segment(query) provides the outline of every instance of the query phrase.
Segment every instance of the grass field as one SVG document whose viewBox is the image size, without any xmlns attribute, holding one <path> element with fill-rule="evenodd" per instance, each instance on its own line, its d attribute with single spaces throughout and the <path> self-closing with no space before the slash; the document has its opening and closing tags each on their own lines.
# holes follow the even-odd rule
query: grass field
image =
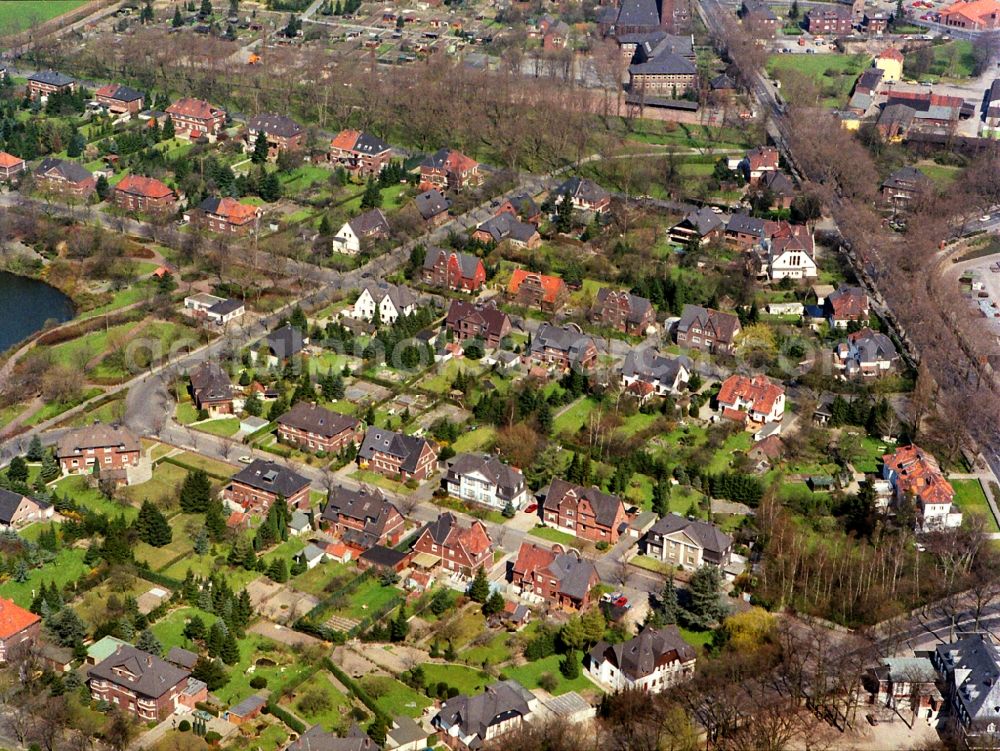
<svg viewBox="0 0 1000 751">
<path fill-rule="evenodd" d="M 361 620 L 368 614 L 376 611 L 402 592 L 398 588 L 382 586 L 377 580 L 370 579 L 365 581 L 349 595 L 347 605 L 336 612 L 337 615 L 354 620 Z"/>
<path fill-rule="evenodd" d="M 4 0 L 0 5 L 0 34 L 6 34 L 21 31 L 69 12 L 83 5 L 88 0 Z"/>
<path fill-rule="evenodd" d="M 986 497 L 979 482 L 975 480 L 952 480 L 951 484 L 955 490 L 955 502 L 963 513 L 975 513 L 984 517 L 987 522 L 987 532 L 1000 532 L 996 521 L 988 505 Z"/>
<path fill-rule="evenodd" d="M 343 694 L 333 685 L 327 673 L 320 671 L 296 688 L 289 703 L 294 712 L 310 725 L 319 724 L 327 731 L 341 733 L 349 729 L 352 719 L 350 713 L 353 705 L 350 697 Z M 320 697 L 326 697 L 321 702 Z"/>
<path fill-rule="evenodd" d="M 103 389 L 97 387 L 93 387 L 83 391 L 80 396 L 69 401 L 63 402 L 52 401 L 47 403 L 39 410 L 24 420 L 24 424 L 30 426 L 34 426 L 56 417 L 93 398 L 103 393 Z"/>
<path fill-rule="evenodd" d="M 58 480 L 53 486 L 61 496 L 68 497 L 72 499 L 81 506 L 94 512 L 103 513 L 112 518 L 123 514 L 128 522 L 133 520 L 139 511 L 136 507 L 119 503 L 108 499 L 100 493 L 98 489 L 89 487 L 87 477 L 75 475 Z"/>
<path fill-rule="evenodd" d="M 580 547 L 580 541 L 574 536 L 551 527 L 537 527 L 529 530 L 528 535 L 569 546 L 576 547 Z"/>
<path fill-rule="evenodd" d="M 419 717 L 425 708 L 431 704 L 431 699 L 389 676 L 367 675 L 361 679 L 361 685 L 375 700 L 376 704 L 391 717 L 403 715 L 415 718 Z"/>
<path fill-rule="evenodd" d="M 585 423 L 588 417 L 596 405 L 592 399 L 583 397 L 567 407 L 565 411 L 558 415 L 553 422 L 553 432 L 558 435 L 559 433 L 566 432 L 576 434 Z"/>
<path fill-rule="evenodd" d="M 496 434 L 495 428 L 488 426 L 483 426 L 469 432 L 465 433 L 458 438 L 452 446 L 457 453 L 481 451 L 491 444 L 495 440 Z"/>
<path fill-rule="evenodd" d="M 240 427 L 240 419 L 233 417 L 228 417 L 205 421 L 193 427 L 198 430 L 214 435 L 224 437 L 231 437 L 239 431 Z"/>
<path fill-rule="evenodd" d="M 0 585 L 0 596 L 12 600 L 17 604 L 26 608 L 30 605 L 34 591 L 38 590 L 42 584 L 54 583 L 59 587 L 77 579 L 90 569 L 83 561 L 86 550 L 79 548 L 68 549 L 64 548 L 58 552 L 55 558 L 40 568 L 30 569 L 28 579 L 23 582 L 15 582 L 12 578 Z"/>
<path fill-rule="evenodd" d="M 488 676 L 482 676 L 479 671 L 465 666 L 452 664 L 434 664 L 423 664 L 427 685 L 434 685 L 442 681 L 458 689 L 460 693 L 469 695 L 478 693 L 495 680 Z"/>
<path fill-rule="evenodd" d="M 128 497 L 135 503 L 139 503 L 143 500 L 147 499 L 162 508 L 175 507 L 179 501 L 179 490 L 188 472 L 180 467 L 167 463 L 161 463 L 154 468 L 152 477 L 149 481 L 128 487 L 125 492 Z"/>
<path fill-rule="evenodd" d="M 345 581 L 358 575 L 357 569 L 352 564 L 343 564 L 331 561 L 317 566 L 291 579 L 288 585 L 293 589 L 315 595 L 321 596 L 330 582 L 336 579 Z"/>
<path fill-rule="evenodd" d="M 770 56 L 767 63 L 767 73 L 782 82 L 793 72 L 801 73 L 811 79 L 819 89 L 823 104 L 828 106 L 843 104 L 858 75 L 869 63 L 869 58 L 865 55 L 818 54 L 814 55 L 796 54 L 779 54 Z"/>
<path fill-rule="evenodd" d="M 520 682 L 525 688 L 532 689 L 539 688 L 539 682 L 542 676 L 547 673 L 556 678 L 557 682 L 556 688 L 550 693 L 557 696 L 572 691 L 581 691 L 595 686 L 582 674 L 573 679 L 566 679 L 560 671 L 561 655 L 551 655 L 551 656 L 517 667 L 508 667 L 503 670 L 510 677 Z"/>
</svg>

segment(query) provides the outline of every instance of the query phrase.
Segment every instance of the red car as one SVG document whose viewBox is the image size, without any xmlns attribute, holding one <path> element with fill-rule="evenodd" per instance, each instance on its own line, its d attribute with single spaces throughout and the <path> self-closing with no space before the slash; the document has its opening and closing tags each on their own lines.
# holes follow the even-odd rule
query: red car
<svg viewBox="0 0 1000 751">
<path fill-rule="evenodd" d="M 529 514 L 536 513 L 538 508 L 537 504 L 532 503 L 525 507 L 524 511 Z"/>
</svg>

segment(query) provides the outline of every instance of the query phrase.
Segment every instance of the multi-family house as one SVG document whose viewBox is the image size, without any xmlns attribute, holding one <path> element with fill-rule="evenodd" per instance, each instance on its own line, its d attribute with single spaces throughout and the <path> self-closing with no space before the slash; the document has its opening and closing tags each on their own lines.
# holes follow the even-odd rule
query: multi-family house
<svg viewBox="0 0 1000 751">
<path fill-rule="evenodd" d="M 182 707 L 192 711 L 196 704 L 207 699 L 208 692 L 206 684 L 192 677 L 190 671 L 170 663 L 155 655 L 143 651 L 129 645 L 119 646 L 113 654 L 87 670 L 88 683 L 93 700 L 110 705 L 145 722 L 160 722 Z"/>
<path fill-rule="evenodd" d="M 26 90 L 28 98 L 32 100 L 46 99 L 51 94 L 76 92 L 77 86 L 77 81 L 71 77 L 52 70 L 30 73 L 27 79 Z"/>
<path fill-rule="evenodd" d="M 768 235 L 768 221 L 742 213 L 736 213 L 731 216 L 726 224 L 725 233 L 726 240 L 729 245 L 738 249 L 746 250 L 763 241 Z"/>
<path fill-rule="evenodd" d="M 345 544 L 360 553 L 378 545 L 393 547 L 398 544 L 405 529 L 405 520 L 394 504 L 388 500 L 380 490 L 363 487 L 356 490 L 338 486 L 332 490 L 320 518 L 321 526 L 337 536 Z"/>
<path fill-rule="evenodd" d="M 532 338 L 528 354 L 531 360 L 537 363 L 556 367 L 559 371 L 574 368 L 588 369 L 594 365 L 598 355 L 598 349 L 594 338 L 584 333 L 577 324 L 571 323 L 559 326 L 548 323 L 542 323 Z"/>
<path fill-rule="evenodd" d="M 848 379 L 861 378 L 875 378 L 892 372 L 899 363 L 899 354 L 891 339 L 886 335 L 866 327 L 858 331 L 848 335 L 846 340 L 837 344 L 833 351 L 833 366 L 843 372 L 844 377 Z"/>
<path fill-rule="evenodd" d="M 54 516 L 54 507 L 47 502 L 32 498 L 21 493 L 0 488 L 0 528 L 18 528 L 34 522 L 50 519 Z"/>
<path fill-rule="evenodd" d="M 173 190 L 161 181 L 157 179 L 138 175 L 126 175 L 115 187 L 112 193 L 112 201 L 116 207 L 124 211 L 160 215 L 168 214 L 176 209 L 177 197 Z"/>
<path fill-rule="evenodd" d="M 806 30 L 811 34 L 837 36 L 849 35 L 853 31 L 854 21 L 850 8 L 843 6 L 832 6 L 834 7 L 814 8 L 809 10 L 806 14 Z"/>
<path fill-rule="evenodd" d="M 449 289 L 474 292 L 479 290 L 485 282 L 486 278 L 485 266 L 477 256 L 468 253 L 447 250 L 433 246 L 427 250 L 420 277 L 425 284 Z"/>
<path fill-rule="evenodd" d="M 479 162 L 457 151 L 444 148 L 426 157 L 420 165 L 420 189 L 425 191 L 431 189 L 459 191 L 479 184 L 482 178 Z"/>
<path fill-rule="evenodd" d="M 82 199 L 88 198 L 94 191 L 96 187 L 96 178 L 80 164 L 52 157 L 47 157 L 41 161 L 34 171 L 34 179 L 40 188 L 64 195 Z"/>
<path fill-rule="evenodd" d="M 697 87 L 697 67 L 692 61 L 680 55 L 668 51 L 644 62 L 631 64 L 628 69 L 629 77 L 629 91 L 638 96 L 676 98 Z"/>
<path fill-rule="evenodd" d="M 518 194 L 506 200 L 496 209 L 495 215 L 502 213 L 508 213 L 523 221 L 537 226 L 541 220 L 541 211 L 537 204 L 531 196 L 526 194 Z"/>
<path fill-rule="evenodd" d="M 532 249 L 537 247 L 541 242 L 541 238 L 534 224 L 520 221 L 513 214 L 506 212 L 500 212 L 479 225 L 473 233 L 473 239 L 489 244 L 509 243 L 512 247 Z"/>
<path fill-rule="evenodd" d="M 539 700 L 515 680 L 494 682 L 481 693 L 474 696 L 458 695 L 447 700 L 430 722 L 437 729 L 440 740 L 453 751 L 477 751 L 485 747 L 493 747 L 506 735 L 519 729 L 524 724 L 531 721 L 539 710 Z"/>
<path fill-rule="evenodd" d="M 806 227 L 799 225 L 785 225 L 777 233 L 764 242 L 764 253 L 766 261 L 766 275 L 770 280 L 814 278 L 818 276 L 818 269 L 814 254 L 815 250 L 813 237 Z"/>
<path fill-rule="evenodd" d="M 0 597 L 0 663 L 5 663 L 15 658 L 25 650 L 38 641 L 41 628 L 41 617 L 19 606 L 11 600 Z"/>
<path fill-rule="evenodd" d="M 508 505 L 517 510 L 527 502 L 530 496 L 523 474 L 519 468 L 510 466 L 494 455 L 465 453 L 458 455 L 451 460 L 443 484 L 448 493 L 464 501 L 485 505 L 500 510 L 505 509 Z"/>
<path fill-rule="evenodd" d="M 648 328 L 656 323 L 656 314 L 652 304 L 648 299 L 624 290 L 616 290 L 602 286 L 598 291 L 591 315 L 594 322 L 614 328 L 622 332 L 635 335 L 644 335 Z"/>
<path fill-rule="evenodd" d="M 224 371 L 218 363 L 206 360 L 189 373 L 190 386 L 193 401 L 196 408 L 200 410 L 206 410 L 209 414 L 224 415 L 234 413 L 234 401 L 232 385 L 229 374 Z"/>
<path fill-rule="evenodd" d="M 68 431 L 57 443 L 56 454 L 64 474 L 76 474 L 124 470 L 140 465 L 141 445 L 137 436 L 125 427 L 118 425 L 95 424 Z"/>
<path fill-rule="evenodd" d="M 196 319 L 203 319 L 219 325 L 224 325 L 240 317 L 245 314 L 245 302 L 229 298 L 223 298 L 203 292 L 187 296 L 184 300 L 184 311 Z"/>
<path fill-rule="evenodd" d="M 342 130 L 331 142 L 329 153 L 330 161 L 363 177 L 378 175 L 391 160 L 392 152 L 391 147 L 379 138 L 358 130 Z"/>
<path fill-rule="evenodd" d="M 621 497 L 605 493 L 594 487 L 586 488 L 566 481 L 560 478 L 554 478 L 544 499 L 539 506 L 539 515 L 544 523 L 585 539 L 613 544 L 617 541 L 622 528 L 629 519 Z"/>
<path fill-rule="evenodd" d="M 509 316 L 497 307 L 494 301 L 479 304 L 458 300 L 451 300 L 446 319 L 446 326 L 460 342 L 470 339 L 481 339 L 487 348 L 499 347 L 502 339 L 510 333 L 512 327 Z"/>
<path fill-rule="evenodd" d="M 320 725 L 315 725 L 304 732 L 295 740 L 283 747 L 282 751 L 381 751 L 381 747 L 355 724 L 351 728 L 343 738 L 327 731 Z"/>
<path fill-rule="evenodd" d="M 379 320 L 382 324 L 391 325 L 401 317 L 409 316 L 417 309 L 417 297 L 408 287 L 382 282 L 373 282 L 365 285 L 353 306 L 353 317 L 360 320 L 373 321 L 377 310 L 379 316 Z"/>
<path fill-rule="evenodd" d="M 743 0 L 739 16 L 744 26 L 756 37 L 775 37 L 778 25 L 778 20 L 777 16 L 767 3 L 760 0 Z"/>
<path fill-rule="evenodd" d="M 695 569 L 707 564 L 723 568 L 730 563 L 733 543 L 733 538 L 724 533 L 714 524 L 694 519 L 689 519 L 675 513 L 670 513 L 660 519 L 650 528 L 642 539 L 640 546 L 644 554 L 671 565 Z"/>
<path fill-rule="evenodd" d="M 693 677 L 697 653 L 683 638 L 676 626 L 670 625 L 659 629 L 647 627 L 630 640 L 614 645 L 601 641 L 587 654 L 586 669 L 597 681 L 614 691 L 641 690 L 650 693 L 660 693 L 680 683 Z"/>
<path fill-rule="evenodd" d="M 856 286 L 842 285 L 826 297 L 823 306 L 825 316 L 831 328 L 847 328 L 850 322 L 866 323 L 870 317 L 870 302 L 867 293 L 861 288 Z"/>
<path fill-rule="evenodd" d="M 566 550 L 558 544 L 548 548 L 528 542 L 522 542 L 517 555 L 510 569 L 510 581 L 515 591 L 524 599 L 530 601 L 539 600 L 553 607 L 568 610 L 581 610 L 588 606 L 592 589 L 600 583 L 600 576 L 593 562 L 580 556 L 579 552 L 573 549 Z"/>
<path fill-rule="evenodd" d="M 933 189 L 933 184 L 920 169 L 910 166 L 904 166 L 890 174 L 880 186 L 883 203 L 897 211 L 905 211 L 914 200 L 922 194 L 927 194 Z"/>
<path fill-rule="evenodd" d="M 272 504 L 280 498 L 284 498 L 290 509 L 306 510 L 309 506 L 309 479 L 288 468 L 273 461 L 256 459 L 231 477 L 223 492 L 223 497 L 230 509 L 240 511 L 265 515 Z"/>
<path fill-rule="evenodd" d="M 304 146 L 305 136 L 305 129 L 294 120 L 286 116 L 270 113 L 261 113 L 248 120 L 245 138 L 245 148 L 249 153 L 254 150 L 257 140 L 262 134 L 268 146 L 268 158 L 276 158 L 281 151 L 298 151 Z"/>
<path fill-rule="evenodd" d="M 414 545 L 414 553 L 427 553 L 440 559 L 442 568 L 470 577 L 481 567 L 489 567 L 492 562 L 492 541 L 484 523 L 475 519 L 467 526 L 463 526 L 454 514 L 446 512 L 439 515 L 437 519 L 425 525 Z"/>
<path fill-rule="evenodd" d="M 566 303 L 569 293 L 564 281 L 558 276 L 542 274 L 519 268 L 514 270 L 507 286 L 507 296 L 514 303 L 528 307 L 533 307 L 548 312 L 556 312 Z"/>
<path fill-rule="evenodd" d="M 334 251 L 350 255 L 355 255 L 361 251 L 363 245 L 371 244 L 379 240 L 386 239 L 391 235 L 391 229 L 384 214 L 379 208 L 374 208 L 346 221 L 333 238 L 332 242 Z"/>
<path fill-rule="evenodd" d="M 288 323 L 267 335 L 251 352 L 252 359 L 256 362 L 259 351 L 266 350 L 267 356 L 267 364 L 272 367 L 285 362 L 301 354 L 309 343 L 309 339 L 297 328 Z"/>
<path fill-rule="evenodd" d="M 982 632 L 964 636 L 950 643 L 937 645 L 932 656 L 934 666 L 943 679 L 945 700 L 949 709 L 947 722 L 961 749 L 988 749 L 994 747 L 1000 737 L 1000 681 L 996 680 L 1000 672 L 1000 651 L 991 634 Z"/>
<path fill-rule="evenodd" d="M 143 93 L 124 85 L 112 83 L 99 88 L 95 92 L 95 98 L 97 102 L 105 107 L 112 114 L 122 114 L 127 113 L 134 115 L 144 110 L 145 98 Z"/>
<path fill-rule="evenodd" d="M 27 168 L 25 160 L 0 150 L 0 180 L 9 181 L 25 171 Z"/>
<path fill-rule="evenodd" d="M 757 186 L 771 197 L 771 207 L 779 209 L 790 209 L 795 197 L 795 187 L 790 178 L 784 173 L 780 171 L 773 171 L 762 174 Z"/>
<path fill-rule="evenodd" d="M 669 239 L 674 243 L 686 247 L 694 243 L 705 245 L 724 236 L 726 222 L 722 216 L 710 207 L 705 206 L 691 211 L 669 229 Z"/>
<path fill-rule="evenodd" d="M 700 306 L 687 304 L 683 309 L 680 321 L 676 324 L 676 338 L 678 345 L 684 348 L 695 349 L 714 354 L 732 354 L 735 350 L 737 338 L 741 330 L 739 318 L 735 315 Z"/>
<path fill-rule="evenodd" d="M 357 456 L 359 466 L 390 477 L 398 476 L 404 480 L 425 480 L 433 473 L 436 465 L 438 450 L 434 443 L 426 439 L 372 426 L 367 429 Z"/>
<path fill-rule="evenodd" d="M 631 349 L 627 355 L 622 368 L 622 383 L 628 389 L 641 395 L 643 391 L 659 396 L 676 395 L 683 391 L 693 371 L 693 365 L 690 359 L 684 356 L 665 356 L 651 347 L 642 349 Z M 648 389 L 638 388 L 636 384 L 648 384 Z"/>
<path fill-rule="evenodd" d="M 165 111 L 172 121 L 176 135 L 194 140 L 202 136 L 216 137 L 224 128 L 226 120 L 226 112 L 201 99 L 186 97 L 178 100 L 167 107 Z"/>
<path fill-rule="evenodd" d="M 293 405 L 290 410 L 278 418 L 278 434 L 281 440 L 309 451 L 322 451 L 336 454 L 349 445 L 360 443 L 362 434 L 360 421 L 355 418 L 332 411 L 313 403 L 301 401 Z"/>
<path fill-rule="evenodd" d="M 574 176 L 565 181 L 553 191 L 553 197 L 561 201 L 565 196 L 569 196 L 573 209 L 601 214 L 610 209 L 611 194 L 591 179 Z"/>
<path fill-rule="evenodd" d="M 785 406 L 785 392 L 783 387 L 774 383 L 765 375 L 748 376 L 735 373 L 724 381 L 719 392 L 717 399 L 720 412 L 723 417 L 740 423 L 750 422 L 765 424 L 782 420 Z"/>
<path fill-rule="evenodd" d="M 244 235 L 257 232 L 263 212 L 261 207 L 244 204 L 233 198 L 227 197 L 207 197 L 198 205 L 196 214 L 198 222 L 210 230 L 221 234 Z"/>
<path fill-rule="evenodd" d="M 899 447 L 894 453 L 884 455 L 882 477 L 890 483 L 897 505 L 916 505 L 918 529 L 925 532 L 961 526 L 962 513 L 953 505 L 955 490 L 943 475 L 935 457 L 917 445 Z"/>
<path fill-rule="evenodd" d="M 752 185 L 756 185 L 766 173 L 774 173 L 779 171 L 779 153 L 777 148 L 768 146 L 757 146 L 747 152 L 743 159 L 739 162 L 738 169 L 742 174 L 745 180 Z"/>
</svg>

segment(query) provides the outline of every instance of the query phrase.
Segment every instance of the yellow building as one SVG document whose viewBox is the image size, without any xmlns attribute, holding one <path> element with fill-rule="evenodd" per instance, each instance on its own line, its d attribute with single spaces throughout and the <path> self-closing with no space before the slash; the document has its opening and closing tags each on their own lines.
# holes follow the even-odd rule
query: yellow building
<svg viewBox="0 0 1000 751">
<path fill-rule="evenodd" d="M 894 47 L 890 47 L 875 57 L 873 66 L 883 71 L 883 76 L 882 81 L 886 83 L 898 82 L 902 78 L 904 57 L 902 53 Z"/>
</svg>

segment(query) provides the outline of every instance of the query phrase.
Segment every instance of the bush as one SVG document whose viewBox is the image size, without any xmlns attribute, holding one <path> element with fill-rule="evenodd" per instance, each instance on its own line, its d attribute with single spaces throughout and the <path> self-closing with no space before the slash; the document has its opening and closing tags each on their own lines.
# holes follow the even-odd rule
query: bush
<svg viewBox="0 0 1000 751">
<path fill-rule="evenodd" d="M 267 687 L 267 679 L 263 676 L 258 675 L 252 678 L 249 683 L 250 687 L 256 689 L 261 689 Z"/>
<path fill-rule="evenodd" d="M 181 732 L 190 732 L 191 726 L 188 720 L 182 720 L 178 725 L 177 729 Z"/>
<path fill-rule="evenodd" d="M 207 744 L 213 745 L 219 742 L 222 738 L 221 734 L 215 731 L 209 731 L 204 734 L 204 739 Z"/>
<path fill-rule="evenodd" d="M 538 683 L 541 688 L 551 693 L 553 691 L 557 688 L 559 681 L 551 672 L 546 672 L 539 675 Z"/>
</svg>

